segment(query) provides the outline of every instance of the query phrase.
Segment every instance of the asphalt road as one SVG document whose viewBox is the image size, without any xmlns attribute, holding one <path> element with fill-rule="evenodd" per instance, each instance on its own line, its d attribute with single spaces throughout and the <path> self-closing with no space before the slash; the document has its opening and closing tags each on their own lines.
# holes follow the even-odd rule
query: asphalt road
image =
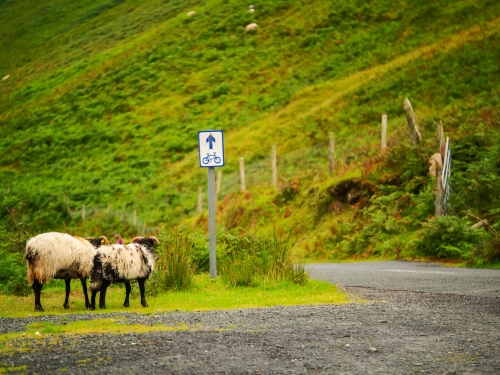
<svg viewBox="0 0 500 375">
<path fill-rule="evenodd" d="M 401 261 L 382 262 L 348 263 L 312 264 L 306 267 L 312 278 L 328 281 L 344 287 L 357 287 L 378 289 L 448 294 L 490 297 L 500 297 L 500 269 L 472 269 L 448 267 L 430 263 L 425 263 Z"/>
</svg>

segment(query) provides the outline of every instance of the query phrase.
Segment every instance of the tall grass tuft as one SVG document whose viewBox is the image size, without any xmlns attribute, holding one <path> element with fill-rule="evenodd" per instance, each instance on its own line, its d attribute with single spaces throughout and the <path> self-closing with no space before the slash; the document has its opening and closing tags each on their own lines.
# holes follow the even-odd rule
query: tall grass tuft
<svg viewBox="0 0 500 375">
<path fill-rule="evenodd" d="M 26 269 L 26 263 L 24 258 L 25 246 L 27 240 L 29 236 L 25 229 L 25 224 L 22 220 L 21 204 L 19 208 L 6 208 L 10 216 L 10 220 L 5 221 L 5 226 L 0 223 L 0 291 L 7 294 L 22 296 L 29 294 L 31 289 L 27 282 Z"/>
<path fill-rule="evenodd" d="M 218 259 L 220 272 L 225 283 L 231 286 L 249 286 L 270 281 L 277 282 L 291 282 L 295 284 L 303 285 L 307 282 L 308 276 L 303 264 L 294 264 L 295 259 L 291 251 L 293 240 L 293 232 L 279 234 L 275 231 L 272 235 L 244 234 L 236 234 L 232 232 L 219 233 L 220 255 Z"/>
<path fill-rule="evenodd" d="M 193 260 L 195 242 L 193 236 L 184 230 L 171 229 L 162 232 L 159 239 L 160 243 L 157 252 L 159 258 L 156 263 L 156 277 L 161 279 L 166 289 L 181 290 L 186 290 L 192 285 L 194 275 L 196 271 L 196 264 Z M 153 284 L 156 282 L 153 278 Z"/>
</svg>

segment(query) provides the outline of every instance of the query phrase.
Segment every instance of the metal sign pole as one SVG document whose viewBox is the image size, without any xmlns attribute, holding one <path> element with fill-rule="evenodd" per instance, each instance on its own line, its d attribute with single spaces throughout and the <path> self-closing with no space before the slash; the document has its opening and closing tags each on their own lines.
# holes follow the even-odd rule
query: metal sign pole
<svg viewBox="0 0 500 375">
<path fill-rule="evenodd" d="M 198 132 L 198 145 L 199 161 L 200 167 L 208 169 L 208 208 L 209 214 L 208 218 L 209 234 L 209 269 L 211 278 L 217 278 L 216 257 L 216 198 L 217 200 L 215 185 L 215 167 L 222 167 L 225 165 L 224 154 L 224 135 L 222 130 L 207 130 Z"/>
<path fill-rule="evenodd" d="M 216 257 L 216 224 L 215 201 L 215 176 L 214 167 L 208 167 L 208 200 L 209 222 L 208 220 L 209 228 L 209 252 L 210 274 L 211 278 L 217 278 Z"/>
</svg>

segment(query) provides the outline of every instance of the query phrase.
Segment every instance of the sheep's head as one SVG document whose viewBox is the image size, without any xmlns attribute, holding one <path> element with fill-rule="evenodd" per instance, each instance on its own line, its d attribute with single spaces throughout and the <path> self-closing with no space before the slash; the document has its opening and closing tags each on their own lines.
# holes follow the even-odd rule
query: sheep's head
<svg viewBox="0 0 500 375">
<path fill-rule="evenodd" d="M 104 236 L 100 236 L 99 238 L 87 237 L 86 236 L 86 240 L 90 242 L 93 246 L 97 248 L 103 245 L 105 245 L 109 244 L 109 243 L 108 239 Z"/>
<path fill-rule="evenodd" d="M 159 240 L 154 236 L 151 236 L 147 238 L 141 237 L 143 236 L 137 236 L 139 237 L 135 237 L 132 241 L 132 243 L 135 243 L 144 244 L 148 246 L 154 247 L 159 244 Z"/>
</svg>

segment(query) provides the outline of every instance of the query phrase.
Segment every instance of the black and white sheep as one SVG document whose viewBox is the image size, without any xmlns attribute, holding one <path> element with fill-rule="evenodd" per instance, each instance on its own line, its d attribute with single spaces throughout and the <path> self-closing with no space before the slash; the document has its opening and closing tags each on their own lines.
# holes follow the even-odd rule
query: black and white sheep
<svg viewBox="0 0 500 375">
<path fill-rule="evenodd" d="M 105 236 L 97 238 L 82 238 L 63 233 L 53 232 L 49 232 L 35 236 L 27 241 L 25 258 L 27 263 L 27 273 L 28 283 L 32 286 L 35 297 L 35 310 L 39 311 L 43 311 L 40 299 L 42 287 L 52 279 L 64 279 L 66 287 L 66 296 L 64 304 L 64 308 L 69 308 L 68 302 L 70 290 L 70 283 L 71 279 L 80 279 L 85 297 L 85 304 L 87 308 L 91 307 L 87 292 L 86 280 L 90 275 L 92 270 L 94 257 L 96 253 L 96 248 L 109 242 Z"/>
<path fill-rule="evenodd" d="M 94 264 L 91 276 L 91 310 L 95 310 L 95 295 L 100 291 L 99 308 L 106 308 L 105 304 L 106 290 L 108 286 L 115 282 L 124 282 L 126 289 L 126 295 L 124 303 L 125 308 L 129 306 L 129 296 L 131 291 L 130 280 L 138 280 L 141 297 L 141 304 L 144 308 L 148 306 L 145 297 L 145 282 L 150 276 L 153 270 L 156 256 L 155 251 L 155 246 L 160 243 L 156 237 L 152 236 L 147 238 L 141 237 L 134 238 L 130 244 L 124 245 L 114 245 L 103 246 L 98 249 L 94 258 Z"/>
</svg>

